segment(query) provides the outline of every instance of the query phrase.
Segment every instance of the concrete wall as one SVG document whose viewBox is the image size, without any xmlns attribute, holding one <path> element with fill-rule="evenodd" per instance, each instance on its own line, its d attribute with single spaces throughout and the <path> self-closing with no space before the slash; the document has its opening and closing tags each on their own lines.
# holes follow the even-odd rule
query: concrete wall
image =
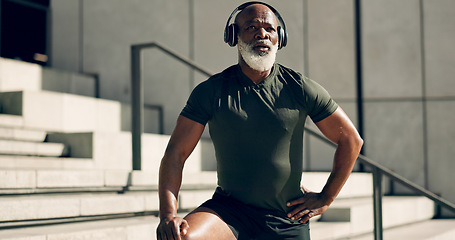
<svg viewBox="0 0 455 240">
<path fill-rule="evenodd" d="M 453 79 L 455 56 L 455 49 L 452 44 L 455 40 L 455 14 L 455 2 L 449 0 L 443 1 L 397 1 L 389 0 L 387 1 L 364 1 L 363 10 L 364 77 L 366 154 L 400 174 L 420 185 L 426 187 L 448 199 L 455 202 L 455 194 L 451 189 L 450 174 L 455 168 L 452 157 L 455 152 L 451 146 L 455 138 L 455 133 L 451 124 L 455 116 L 449 109 L 453 109 L 455 101 L 455 87 Z"/>
<path fill-rule="evenodd" d="M 451 125 L 455 116 L 449 109 L 454 109 L 455 99 L 454 63 L 455 59 L 455 28 L 455 2 L 450 0 L 401 0 L 366 1 L 362 1 L 363 89 L 365 103 L 364 116 L 364 134 L 366 155 L 417 183 L 430 189 L 455 202 L 450 179 L 446 177 L 455 167 L 451 157 L 455 154 L 452 144 L 455 134 Z M 181 0 L 133 0 L 129 1 L 115 0 L 60 0 L 51 2 L 53 19 L 52 60 L 54 67 L 68 70 L 100 74 L 101 97 L 126 102 L 130 102 L 130 44 L 158 41 L 214 72 L 218 72 L 237 62 L 236 50 L 223 42 L 223 30 L 230 12 L 243 1 Z M 322 83 L 357 125 L 355 54 L 354 0 L 293 0 L 285 1 L 271 0 L 267 2 L 278 8 L 286 23 L 289 34 L 288 46 L 278 53 L 278 61 L 305 74 Z M 176 119 L 192 88 L 207 78 L 154 49 L 144 51 L 143 64 L 145 103 L 164 106 L 165 133 L 171 133 Z M 307 148 L 304 161 L 309 170 L 330 170 L 333 149 L 308 136 L 305 143 Z"/>
<path fill-rule="evenodd" d="M 432 190 L 455 203 L 455 191 L 453 191 L 453 171 L 455 168 L 455 161 L 452 160 L 455 155 L 454 141 L 455 139 L 455 128 L 452 126 L 455 121 L 455 114 L 452 109 L 455 109 L 455 80 L 454 82 L 455 70 L 454 66 L 455 58 L 455 48 L 452 46 L 455 41 L 455 31 L 453 27 L 455 24 L 455 2 L 448 0 L 433 1 L 423 0 L 424 12 L 424 25 L 425 67 L 425 74 L 424 78 L 426 101 L 424 106 L 426 111 L 425 118 L 427 130 L 426 138 L 427 146 L 427 169 L 429 182 L 428 187 Z"/>
<path fill-rule="evenodd" d="M 125 1 L 119 0 L 84 1 L 64 0 L 60 1 L 51 1 L 53 22 L 52 57 L 53 67 L 69 70 L 100 74 L 100 97 L 124 102 L 130 102 L 130 48 L 132 44 L 158 41 L 187 57 L 189 53 L 189 3 L 185 1 L 169 0 L 150 1 L 140 0 Z M 143 51 L 143 73 L 145 97 L 145 103 L 165 106 L 165 132 L 170 134 L 175 124 L 175 120 L 189 93 L 192 88 L 189 84 L 189 69 L 178 62 L 153 49 Z"/>
<path fill-rule="evenodd" d="M 419 1 L 393 1 L 389 0 L 378 2 L 368 1 L 363 4 L 364 79 L 365 115 L 365 137 L 368 141 L 365 146 L 366 152 L 369 156 L 420 185 L 425 186 L 423 131 L 424 127 L 422 103 L 422 64 L 421 45 L 420 10 Z"/>
<path fill-rule="evenodd" d="M 218 72 L 237 62 L 237 48 L 231 48 L 223 42 L 223 30 L 230 12 L 243 1 L 212 1 L 206 0 L 190 1 L 165 0 L 147 1 L 143 0 L 125 1 L 117 0 L 85 1 L 64 0 L 51 2 L 53 22 L 52 57 L 53 67 L 68 70 L 100 74 L 100 97 L 130 103 L 130 48 L 132 44 L 157 41 L 185 56 L 194 60 L 199 64 L 214 72 Z M 175 124 L 175 120 L 194 86 L 207 78 L 192 71 L 187 67 L 156 49 L 150 49 L 143 52 L 143 72 L 145 99 L 146 104 L 163 105 L 165 114 L 165 133 L 170 134 Z M 280 52 L 278 58 L 282 63 L 300 71 L 304 69 L 303 58 L 303 2 L 296 0 L 290 2 L 270 1 L 285 17 L 289 33 L 289 46 Z"/>
</svg>

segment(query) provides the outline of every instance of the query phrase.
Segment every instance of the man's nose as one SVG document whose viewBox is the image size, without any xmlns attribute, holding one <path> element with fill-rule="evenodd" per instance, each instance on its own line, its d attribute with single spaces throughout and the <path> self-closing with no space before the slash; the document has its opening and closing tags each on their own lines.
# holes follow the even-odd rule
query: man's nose
<svg viewBox="0 0 455 240">
<path fill-rule="evenodd" d="M 257 32 L 255 37 L 257 38 L 255 39 L 264 39 L 269 38 L 269 35 L 267 31 L 263 28 L 259 28 Z"/>
</svg>

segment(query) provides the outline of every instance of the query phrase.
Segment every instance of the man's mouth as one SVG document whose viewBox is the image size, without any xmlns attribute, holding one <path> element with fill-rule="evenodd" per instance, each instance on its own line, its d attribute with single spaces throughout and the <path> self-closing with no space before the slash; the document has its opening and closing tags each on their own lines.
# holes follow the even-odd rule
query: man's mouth
<svg viewBox="0 0 455 240">
<path fill-rule="evenodd" d="M 264 46 L 260 45 L 261 46 L 255 46 L 252 48 L 259 51 L 263 51 L 264 52 L 269 50 L 270 48 L 268 46 Z"/>
<path fill-rule="evenodd" d="M 254 50 L 261 52 L 267 52 L 271 49 L 270 48 L 267 44 L 261 43 L 257 43 L 259 44 L 255 44 L 253 47 Z"/>
</svg>

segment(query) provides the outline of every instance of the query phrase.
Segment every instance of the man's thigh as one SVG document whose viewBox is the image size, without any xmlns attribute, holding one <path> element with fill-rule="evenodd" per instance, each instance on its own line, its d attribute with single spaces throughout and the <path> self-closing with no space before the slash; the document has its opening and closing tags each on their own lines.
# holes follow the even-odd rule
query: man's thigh
<svg viewBox="0 0 455 240">
<path fill-rule="evenodd" d="M 227 224 L 212 210 L 208 208 L 204 207 L 199 207 L 187 215 L 184 219 L 188 222 L 189 226 L 188 232 L 183 239 L 192 240 L 218 239 L 221 240 L 236 240 L 235 236 Z"/>
</svg>

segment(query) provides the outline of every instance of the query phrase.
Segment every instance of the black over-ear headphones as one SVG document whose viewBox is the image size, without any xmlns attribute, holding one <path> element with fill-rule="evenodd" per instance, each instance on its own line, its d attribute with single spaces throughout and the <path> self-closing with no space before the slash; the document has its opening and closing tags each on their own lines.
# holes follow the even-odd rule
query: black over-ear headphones
<svg viewBox="0 0 455 240">
<path fill-rule="evenodd" d="M 277 18 L 281 23 L 282 27 L 280 26 L 277 27 L 278 39 L 278 49 L 284 48 L 287 44 L 287 33 L 285 23 L 277 10 L 268 4 L 263 2 L 255 1 L 250 1 L 252 2 L 247 2 L 237 7 L 230 15 L 228 19 L 225 27 L 224 36 L 224 40 L 228 45 L 232 47 L 236 45 L 238 41 L 237 37 L 238 33 L 238 26 L 234 23 L 230 24 L 230 22 L 236 12 L 241 11 L 247 7 L 254 4 L 261 4 L 267 6 L 274 13 Z"/>
</svg>

